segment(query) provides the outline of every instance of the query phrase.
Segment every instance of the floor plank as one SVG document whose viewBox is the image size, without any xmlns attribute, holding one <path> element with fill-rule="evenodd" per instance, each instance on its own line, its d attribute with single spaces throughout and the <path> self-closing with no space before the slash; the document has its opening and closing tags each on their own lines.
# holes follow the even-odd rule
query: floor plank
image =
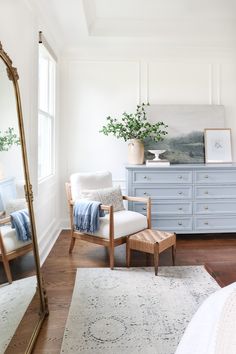
<svg viewBox="0 0 236 354">
<path fill-rule="evenodd" d="M 232 262 L 210 262 L 205 264 L 205 266 L 206 270 L 210 273 L 213 278 L 215 278 L 219 285 L 223 287 L 228 285 L 234 282 L 236 282 L 236 261 Z"/>
<path fill-rule="evenodd" d="M 81 267 L 109 267 L 108 253 L 105 248 L 82 241 L 77 240 L 72 255 L 68 254 L 70 239 L 68 231 L 63 231 L 60 236 L 42 268 L 47 290 L 50 313 L 42 328 L 35 347 L 34 353 L 39 354 L 52 354 L 60 353 L 60 349 L 63 337 L 64 329 L 68 313 L 73 290 L 76 268 Z M 229 265 L 235 261 L 236 247 L 236 235 L 207 236 L 182 236 L 177 238 L 177 246 L 176 265 L 201 265 L 207 263 L 209 272 L 213 274 L 221 285 L 225 285 L 232 281 L 236 280 L 236 268 Z M 115 263 L 116 267 L 125 267 L 125 244 L 116 248 L 115 255 Z M 144 254 L 133 251 L 131 261 L 131 266 L 146 266 L 146 258 Z M 169 249 L 160 255 L 160 265 L 171 265 L 171 253 Z M 149 257 L 149 266 L 153 263 L 152 258 Z M 215 265 L 217 265 L 216 271 L 214 272 Z"/>
</svg>

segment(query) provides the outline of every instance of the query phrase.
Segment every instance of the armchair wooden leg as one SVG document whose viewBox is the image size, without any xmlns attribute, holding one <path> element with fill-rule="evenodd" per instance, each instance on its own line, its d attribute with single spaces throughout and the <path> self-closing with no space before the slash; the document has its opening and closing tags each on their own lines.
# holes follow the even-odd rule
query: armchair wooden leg
<svg viewBox="0 0 236 354">
<path fill-rule="evenodd" d="M 10 268 L 9 263 L 9 261 L 3 257 L 3 264 L 4 268 L 7 278 L 8 281 L 11 285 L 12 281 L 12 277 Z"/>
<path fill-rule="evenodd" d="M 71 241 L 69 249 L 69 253 L 71 254 L 73 250 L 75 243 L 75 237 L 72 236 L 71 239 Z"/>
<path fill-rule="evenodd" d="M 148 253 L 146 253 L 146 266 L 149 266 L 150 260 L 150 254 Z"/>
<path fill-rule="evenodd" d="M 129 242 L 129 238 L 127 238 L 126 245 L 126 265 L 129 269 L 130 265 L 130 251 Z"/>
<path fill-rule="evenodd" d="M 109 256 L 110 260 L 110 269 L 113 270 L 114 268 L 114 245 L 111 245 L 110 248 Z"/>
</svg>

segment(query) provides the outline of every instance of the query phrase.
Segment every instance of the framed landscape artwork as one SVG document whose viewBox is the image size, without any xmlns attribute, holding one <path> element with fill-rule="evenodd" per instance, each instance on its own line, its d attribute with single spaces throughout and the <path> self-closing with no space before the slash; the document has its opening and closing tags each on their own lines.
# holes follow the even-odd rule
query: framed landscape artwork
<svg viewBox="0 0 236 354">
<path fill-rule="evenodd" d="M 231 135 L 231 129 L 205 129 L 204 135 L 205 145 L 205 159 L 206 163 L 231 163 L 232 161 Z"/>
<path fill-rule="evenodd" d="M 187 164 L 205 163 L 204 128 L 225 128 L 225 115 L 224 106 L 220 105 L 155 105 L 151 104 L 146 110 L 148 119 L 151 123 L 161 121 L 168 125 L 168 134 L 163 141 L 158 142 L 154 142 L 148 139 L 145 142 L 145 155 L 146 159 L 151 159 L 154 157 L 146 150 L 167 150 L 162 154 L 161 154 L 159 158 L 168 160 L 172 164 Z"/>
</svg>

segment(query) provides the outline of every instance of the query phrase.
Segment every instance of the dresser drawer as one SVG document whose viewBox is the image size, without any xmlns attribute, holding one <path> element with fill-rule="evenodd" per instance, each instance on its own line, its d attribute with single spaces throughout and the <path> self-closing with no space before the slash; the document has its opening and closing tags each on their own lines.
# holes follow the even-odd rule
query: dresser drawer
<svg viewBox="0 0 236 354">
<path fill-rule="evenodd" d="M 195 202 L 194 208 L 195 214 L 214 214 L 216 213 L 225 214 L 229 213 L 236 214 L 236 201 L 234 200 L 217 200 L 215 201 Z"/>
<path fill-rule="evenodd" d="M 151 188 L 147 187 L 133 187 L 133 195 L 141 197 L 146 196 L 150 196 L 157 199 L 184 199 L 188 198 L 191 199 L 192 197 L 192 186 L 178 186 L 180 187 L 174 186 L 167 186 L 161 185 L 163 186 L 156 186 Z"/>
<path fill-rule="evenodd" d="M 210 186 L 206 185 L 204 186 L 195 186 L 195 195 L 196 199 L 201 198 L 205 198 L 203 199 L 210 198 L 236 198 L 236 185 L 232 185 L 222 186 L 221 185 L 217 186 Z"/>
<path fill-rule="evenodd" d="M 203 231 L 203 230 L 207 232 L 209 231 L 216 230 L 217 232 L 222 231 L 235 231 L 236 225 L 236 214 L 235 216 L 209 217 L 195 217 L 195 230 L 198 231 Z"/>
<path fill-rule="evenodd" d="M 236 170 L 230 171 L 223 171 L 217 170 L 213 171 L 207 170 L 205 171 L 196 171 L 195 174 L 195 182 L 198 183 L 210 184 L 219 183 L 236 183 Z"/>
<path fill-rule="evenodd" d="M 152 228 L 157 229 L 168 231 L 172 231 L 175 232 L 180 231 L 178 232 L 185 231 L 191 231 L 192 229 L 192 217 L 180 217 L 176 218 L 172 217 L 166 217 L 164 218 L 161 217 L 157 218 L 152 218 Z"/>
<path fill-rule="evenodd" d="M 133 172 L 133 183 L 145 183 L 149 184 L 154 183 L 173 183 L 177 184 L 192 183 L 192 172 L 190 171 L 179 171 L 181 172 L 176 171 L 172 172 L 173 171 L 163 171 L 159 170 L 161 171 L 137 171 Z"/>
<path fill-rule="evenodd" d="M 163 215 L 173 214 L 174 215 L 179 215 L 192 214 L 192 202 L 165 202 L 161 201 L 157 203 L 153 202 L 152 201 L 151 210 L 152 214 Z M 145 214 L 146 212 L 146 208 L 145 204 L 138 203 L 134 203 L 134 211 Z"/>
</svg>

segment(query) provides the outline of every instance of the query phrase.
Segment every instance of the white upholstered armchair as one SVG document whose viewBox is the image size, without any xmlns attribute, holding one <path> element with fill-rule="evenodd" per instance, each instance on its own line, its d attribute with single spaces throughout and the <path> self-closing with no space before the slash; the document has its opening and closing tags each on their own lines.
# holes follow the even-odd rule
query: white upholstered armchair
<svg viewBox="0 0 236 354">
<path fill-rule="evenodd" d="M 6 217 L 0 219 L 0 260 L 3 264 L 7 279 L 9 283 L 12 283 L 12 276 L 9 261 L 16 258 L 24 255 L 29 252 L 33 249 L 31 240 L 25 242 L 18 240 L 16 232 L 11 226 L 10 220 L 10 216 Z"/>
<path fill-rule="evenodd" d="M 141 214 L 133 211 L 124 210 L 114 211 L 114 205 L 101 205 L 101 209 L 107 212 L 104 217 L 100 218 L 100 224 L 99 229 L 95 234 L 82 233 L 76 230 L 73 219 L 73 208 L 74 202 L 78 200 L 89 192 L 100 190 L 112 187 L 112 176 L 110 172 L 107 171 L 103 172 L 99 172 L 90 174 L 86 173 L 77 173 L 70 176 L 70 183 L 66 183 L 66 190 L 70 216 L 71 236 L 71 242 L 69 250 L 70 254 L 74 247 L 76 238 L 107 247 L 109 248 L 110 268 L 114 269 L 114 247 L 118 246 L 126 242 L 126 237 L 137 232 L 151 227 L 151 221 L 150 217 L 151 211 L 151 202 L 150 198 L 134 197 L 123 196 L 123 200 L 146 203 L 147 217 Z"/>
</svg>

